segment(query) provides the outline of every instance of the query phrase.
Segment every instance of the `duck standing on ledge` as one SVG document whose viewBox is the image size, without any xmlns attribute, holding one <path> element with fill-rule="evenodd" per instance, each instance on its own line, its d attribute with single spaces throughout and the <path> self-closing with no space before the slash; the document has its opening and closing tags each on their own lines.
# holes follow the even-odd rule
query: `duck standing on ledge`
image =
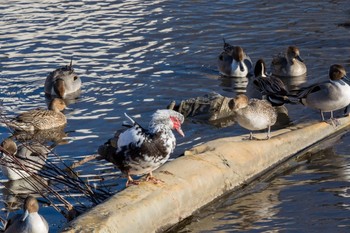
<svg viewBox="0 0 350 233">
<path fill-rule="evenodd" d="M 243 50 L 240 46 L 233 46 L 228 43 L 227 44 L 224 39 L 224 46 L 223 50 L 218 57 L 218 68 L 220 73 L 225 76 L 234 77 L 247 77 L 247 75 L 251 73 L 252 67 L 252 62 L 250 58 Z"/>
<path fill-rule="evenodd" d="M 323 112 L 330 112 L 331 115 L 329 124 L 330 123 L 337 126 L 338 122 L 333 115 L 333 111 L 335 111 L 347 107 L 350 103 L 350 86 L 343 80 L 347 78 L 345 69 L 342 65 L 336 64 L 330 66 L 329 73 L 329 80 L 319 83 L 314 84 L 299 91 L 299 92 L 296 96 L 297 98 L 302 104 L 311 108 L 319 110 L 323 121 L 325 120 Z"/>
<path fill-rule="evenodd" d="M 72 66 L 72 60 L 70 64 L 57 69 L 50 73 L 47 77 L 45 81 L 45 94 L 49 96 L 58 97 L 64 99 L 70 94 L 73 94 L 79 91 L 81 87 L 81 81 L 80 77 L 76 74 Z"/>
<path fill-rule="evenodd" d="M 231 107 L 235 114 L 235 119 L 238 124 L 242 127 L 247 129 L 251 131 L 256 130 L 268 129 L 266 140 L 270 138 L 270 130 L 271 126 L 275 124 L 277 119 L 277 112 L 267 100 L 261 100 L 253 98 L 249 100 L 247 96 L 243 94 L 238 94 L 232 101 Z M 249 140 L 254 139 L 252 132 L 250 132 Z"/>
<path fill-rule="evenodd" d="M 131 175 L 139 175 L 148 174 L 145 181 L 152 181 L 156 183 L 162 182 L 154 177 L 153 178 L 152 172 L 163 164 L 168 160 L 176 145 L 176 140 L 172 130 L 176 130 L 181 136 L 185 136 L 180 126 L 184 121 L 183 115 L 173 110 L 158 110 L 153 114 L 147 130 L 143 128 L 131 118 L 125 114 L 132 123 L 127 130 L 121 132 L 117 132 L 114 138 L 110 139 L 107 143 L 99 147 L 98 152 L 101 156 L 101 157 L 114 164 L 127 176 L 127 181 L 126 186 L 133 184 L 139 184 L 139 182 L 132 179 Z"/>
</svg>

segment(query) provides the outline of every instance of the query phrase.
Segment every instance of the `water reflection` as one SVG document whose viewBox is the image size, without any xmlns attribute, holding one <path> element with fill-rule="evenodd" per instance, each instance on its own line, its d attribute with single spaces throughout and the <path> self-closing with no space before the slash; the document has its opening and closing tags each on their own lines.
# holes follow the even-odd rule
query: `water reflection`
<svg viewBox="0 0 350 233">
<path fill-rule="evenodd" d="M 77 103 L 79 101 L 79 97 L 80 97 L 82 91 L 81 90 L 80 88 L 78 91 L 71 93 L 66 95 L 64 99 L 63 99 L 66 105 L 67 106 Z M 46 105 L 49 106 L 50 102 L 53 100 L 54 96 L 46 95 L 45 96 Z"/>
<path fill-rule="evenodd" d="M 214 203 L 193 216 L 190 224 L 183 225 L 173 231 L 182 232 L 234 231 L 243 232 L 267 231 L 275 232 L 284 231 L 292 226 L 296 232 L 302 232 L 306 229 L 310 231 L 332 232 L 336 230 L 341 232 L 350 226 L 350 220 L 347 214 L 349 207 L 347 200 L 350 188 L 349 181 L 349 168 L 346 156 L 338 155 L 332 146 L 303 158 L 307 160 L 291 161 L 285 165 L 271 177 L 264 181 L 257 183 L 255 187 L 237 192 Z M 334 143 L 341 138 L 342 134 L 324 143 L 327 145 Z M 326 220 L 327 225 L 319 224 Z"/>
<path fill-rule="evenodd" d="M 292 77 L 279 77 L 283 82 L 286 86 L 290 93 L 291 92 L 296 91 L 298 90 L 306 84 L 307 80 L 307 76 L 305 73 L 304 75 Z"/>
<path fill-rule="evenodd" d="M 45 192 L 47 191 L 45 185 L 48 185 L 48 181 L 39 177 L 35 178 L 30 176 L 23 179 L 15 180 L 11 180 L 1 183 L 5 186 L 2 190 L 3 199 L 5 202 L 6 209 L 8 212 L 12 212 L 22 208 L 22 201 L 27 195 L 31 195 L 37 197 L 42 197 L 38 194 L 38 190 Z M 38 178 L 41 180 L 39 182 Z"/>
<path fill-rule="evenodd" d="M 39 143 L 44 144 L 50 143 L 61 144 L 67 143 L 67 140 L 64 138 L 67 137 L 69 132 L 65 132 L 65 126 L 61 127 L 59 127 L 46 130 L 40 130 L 27 132 L 23 131 L 14 131 L 12 137 L 21 142 L 28 142 L 30 141 Z"/>
<path fill-rule="evenodd" d="M 223 87 L 223 90 L 230 93 L 240 94 L 244 94 L 247 92 L 247 88 L 249 81 L 247 77 L 234 77 L 220 76 L 219 79 L 221 81 L 220 86 Z M 234 94 L 233 96 L 230 97 L 234 97 Z"/>
</svg>

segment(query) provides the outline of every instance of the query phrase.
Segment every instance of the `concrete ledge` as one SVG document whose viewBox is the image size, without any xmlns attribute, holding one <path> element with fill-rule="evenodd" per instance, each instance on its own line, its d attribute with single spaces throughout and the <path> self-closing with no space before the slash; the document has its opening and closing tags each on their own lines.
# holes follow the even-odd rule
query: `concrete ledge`
<svg viewBox="0 0 350 233">
<path fill-rule="evenodd" d="M 185 156 L 176 159 L 164 165 L 153 174 L 166 183 L 158 185 L 147 183 L 142 183 L 138 186 L 132 186 L 116 194 L 103 203 L 95 207 L 68 224 L 63 232 L 69 233 L 86 232 L 108 232 L 112 233 L 121 232 L 156 232 L 162 231 L 191 215 L 196 210 L 229 191 L 236 188 L 302 150 L 331 135 L 346 129 L 350 124 L 350 117 L 339 118 L 341 125 L 336 127 L 323 122 L 306 125 L 298 125 L 294 127 L 273 132 L 273 136 L 270 140 L 252 141 L 243 141 L 241 136 L 214 140 L 185 152 Z M 263 138 L 267 134 L 255 135 Z"/>
</svg>

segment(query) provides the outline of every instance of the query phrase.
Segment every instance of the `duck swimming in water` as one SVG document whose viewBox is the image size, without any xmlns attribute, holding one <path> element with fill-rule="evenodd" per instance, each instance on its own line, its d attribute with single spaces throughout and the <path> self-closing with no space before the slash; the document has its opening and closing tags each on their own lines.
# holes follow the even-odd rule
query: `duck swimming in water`
<svg viewBox="0 0 350 233">
<path fill-rule="evenodd" d="M 281 99 L 277 98 L 277 96 L 284 96 L 288 94 L 288 91 L 285 85 L 281 79 L 277 77 L 267 74 L 266 69 L 266 65 L 263 59 L 259 59 L 256 63 L 254 70 L 254 76 L 253 83 L 254 85 L 261 94 L 262 95 L 261 97 L 268 100 L 273 106 L 280 106 L 284 104 L 285 103 L 283 98 Z"/>
<path fill-rule="evenodd" d="M 17 145 L 11 138 L 7 138 L 1 143 L 0 152 L 1 150 L 0 164 L 2 172 L 9 180 L 16 180 L 28 177 L 39 172 L 44 165 L 50 150 L 43 145 L 35 142 L 31 143 Z"/>
<path fill-rule="evenodd" d="M 61 112 L 66 108 L 66 104 L 63 100 L 58 98 L 54 98 L 51 102 L 48 109 L 36 109 L 21 113 L 16 117 L 12 119 L 6 123 L 9 127 L 18 131 L 28 131 L 43 130 L 50 129 L 63 126 L 67 123 L 66 116 Z"/>
<path fill-rule="evenodd" d="M 43 216 L 38 213 L 39 207 L 39 205 L 37 199 L 31 196 L 29 196 L 25 199 L 23 207 L 24 213 L 15 215 L 14 217 L 9 220 L 7 224 L 5 229 L 5 233 L 48 233 L 49 231 L 49 227 L 47 222 Z"/>
<path fill-rule="evenodd" d="M 64 99 L 68 96 L 77 92 L 81 89 L 81 85 L 82 83 L 80 78 L 75 72 L 72 66 L 72 60 L 70 64 L 71 65 L 64 66 L 57 69 L 50 73 L 47 77 L 45 81 L 45 94 L 51 97 L 58 97 Z"/>
<path fill-rule="evenodd" d="M 252 62 L 250 58 L 243 50 L 240 46 L 233 46 L 228 43 L 227 44 L 224 39 L 224 46 L 223 50 L 218 57 L 218 68 L 220 73 L 225 76 L 234 77 L 247 77 L 247 75 L 251 73 L 252 67 Z"/>
<path fill-rule="evenodd" d="M 272 75 L 287 77 L 300 76 L 306 74 L 307 70 L 306 66 L 302 58 L 301 58 L 299 49 L 295 46 L 289 46 L 287 49 L 286 53 L 281 53 L 274 57 L 271 64 L 271 69 Z"/>
</svg>

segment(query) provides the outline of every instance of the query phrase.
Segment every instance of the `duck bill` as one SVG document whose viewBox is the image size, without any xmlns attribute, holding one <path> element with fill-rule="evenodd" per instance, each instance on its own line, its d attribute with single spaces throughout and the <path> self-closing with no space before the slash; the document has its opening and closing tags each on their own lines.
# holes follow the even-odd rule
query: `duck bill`
<svg viewBox="0 0 350 233">
<path fill-rule="evenodd" d="M 29 214 L 28 210 L 25 210 L 25 211 L 22 216 L 21 221 L 25 221 Z"/>
<path fill-rule="evenodd" d="M 304 62 L 302 58 L 300 56 L 296 56 L 296 59 L 300 61 L 300 62 Z"/>
<path fill-rule="evenodd" d="M 185 135 L 181 128 L 179 127 L 180 128 L 176 128 L 176 130 L 183 138 Z"/>
<path fill-rule="evenodd" d="M 241 72 L 244 72 L 244 65 L 242 61 L 239 62 L 239 67 Z"/>
<path fill-rule="evenodd" d="M 65 91 L 64 80 L 60 78 L 56 80 L 53 86 L 54 91 L 56 95 L 60 98 L 64 98 L 65 96 Z"/>
</svg>

